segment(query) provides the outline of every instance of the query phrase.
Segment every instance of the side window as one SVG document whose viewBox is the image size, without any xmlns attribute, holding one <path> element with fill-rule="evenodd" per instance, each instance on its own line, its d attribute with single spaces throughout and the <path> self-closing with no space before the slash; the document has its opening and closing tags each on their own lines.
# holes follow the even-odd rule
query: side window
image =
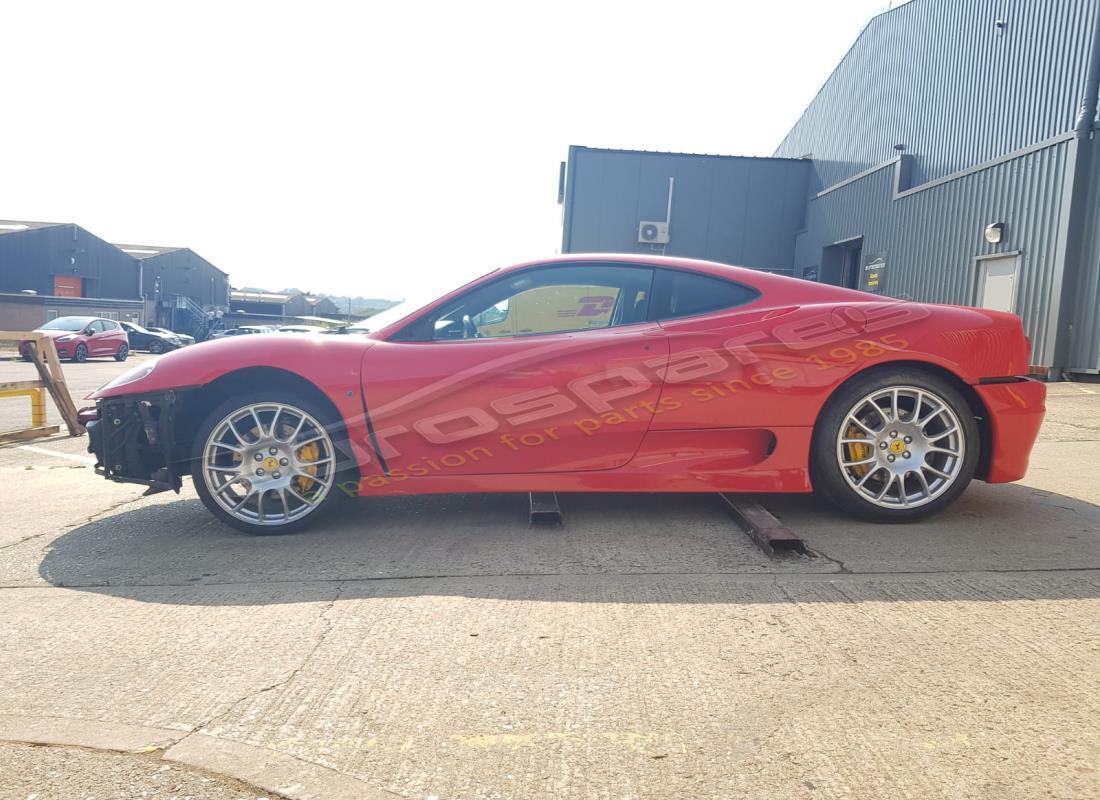
<svg viewBox="0 0 1100 800">
<path fill-rule="evenodd" d="M 394 338 L 406 340 L 440 340 L 494 338 L 573 332 L 644 322 L 647 317 L 653 270 L 645 267 L 621 266 L 569 266 L 531 268 L 477 288 L 425 319 L 415 323 Z"/>
<path fill-rule="evenodd" d="M 741 284 L 707 275 L 677 270 L 659 269 L 655 278 L 654 293 L 655 308 L 653 318 L 659 320 L 691 316 L 729 309 L 746 304 L 756 299 L 760 294 L 757 290 Z"/>
<path fill-rule="evenodd" d="M 584 285 L 567 284 L 534 287 L 503 300 L 473 317 L 473 322 L 480 338 L 549 333 L 608 327 L 611 323 L 611 317 L 622 288 L 610 285 Z"/>
<path fill-rule="evenodd" d="M 107 328 L 106 327 L 106 323 L 102 320 L 94 320 L 91 325 L 92 330 L 94 335 L 104 332 Z"/>
</svg>

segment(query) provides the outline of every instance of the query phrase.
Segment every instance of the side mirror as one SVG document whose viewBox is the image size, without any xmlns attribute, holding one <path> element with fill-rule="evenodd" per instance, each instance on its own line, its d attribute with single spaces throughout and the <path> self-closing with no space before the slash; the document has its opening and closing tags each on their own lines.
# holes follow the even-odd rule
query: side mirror
<svg viewBox="0 0 1100 800">
<path fill-rule="evenodd" d="M 86 336 L 90 336 L 94 335 L 95 331 L 93 327 L 87 327 L 82 333 Z"/>
</svg>

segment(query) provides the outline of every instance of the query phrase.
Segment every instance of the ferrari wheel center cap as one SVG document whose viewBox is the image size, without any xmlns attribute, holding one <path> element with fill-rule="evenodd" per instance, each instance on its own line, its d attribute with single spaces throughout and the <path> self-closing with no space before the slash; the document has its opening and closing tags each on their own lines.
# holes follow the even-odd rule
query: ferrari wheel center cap
<svg viewBox="0 0 1100 800">
<path fill-rule="evenodd" d="M 278 468 L 279 464 L 278 460 L 275 457 L 267 456 L 262 463 L 265 470 L 272 471 Z"/>
<path fill-rule="evenodd" d="M 900 439 L 895 439 L 889 444 L 889 449 L 893 454 L 898 455 L 902 454 L 906 447 L 905 442 Z"/>
</svg>

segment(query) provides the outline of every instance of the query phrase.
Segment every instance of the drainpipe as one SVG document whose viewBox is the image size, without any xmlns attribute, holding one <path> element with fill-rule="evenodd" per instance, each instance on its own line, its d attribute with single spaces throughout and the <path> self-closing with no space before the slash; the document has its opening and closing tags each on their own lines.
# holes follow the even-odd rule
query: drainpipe
<svg viewBox="0 0 1100 800">
<path fill-rule="evenodd" d="M 1097 114 L 1098 96 L 1100 89 L 1100 13 L 1094 19 L 1094 25 L 1089 64 L 1087 68 L 1085 91 L 1080 103 L 1074 129 L 1078 139 L 1091 138 L 1091 132 Z"/>
<path fill-rule="evenodd" d="M 1085 263 L 1087 238 L 1089 234 L 1089 192 L 1093 160 L 1095 156 L 1095 135 L 1094 128 L 1100 96 L 1100 7 L 1093 14 L 1093 29 L 1084 92 L 1079 105 L 1074 127 L 1074 155 L 1069 196 L 1070 202 L 1066 233 L 1066 246 L 1057 316 L 1053 362 L 1048 378 L 1052 380 L 1062 378 L 1069 362 L 1075 332 L 1074 327 L 1078 286 L 1089 265 Z"/>
</svg>

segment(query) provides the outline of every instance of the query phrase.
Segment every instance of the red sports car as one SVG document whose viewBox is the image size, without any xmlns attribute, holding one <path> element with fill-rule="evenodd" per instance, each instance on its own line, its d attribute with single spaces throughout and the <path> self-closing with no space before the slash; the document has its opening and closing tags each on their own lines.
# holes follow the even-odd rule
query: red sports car
<svg viewBox="0 0 1100 800">
<path fill-rule="evenodd" d="M 1022 478 L 1044 413 L 1045 385 L 1027 378 L 1030 345 L 1016 316 L 983 309 L 913 303 L 710 262 L 641 256 L 572 255 L 497 270 L 420 308 L 400 309 L 341 336 L 236 337 L 175 351 L 121 376 L 93 394 L 89 448 L 106 478 L 177 490 L 188 473 L 207 508 L 231 525 L 256 534 L 301 529 L 348 496 L 462 492 L 593 491 L 684 492 L 819 492 L 843 510 L 875 521 L 906 521 L 930 515 L 956 500 L 973 477 L 999 483 Z"/>
</svg>

